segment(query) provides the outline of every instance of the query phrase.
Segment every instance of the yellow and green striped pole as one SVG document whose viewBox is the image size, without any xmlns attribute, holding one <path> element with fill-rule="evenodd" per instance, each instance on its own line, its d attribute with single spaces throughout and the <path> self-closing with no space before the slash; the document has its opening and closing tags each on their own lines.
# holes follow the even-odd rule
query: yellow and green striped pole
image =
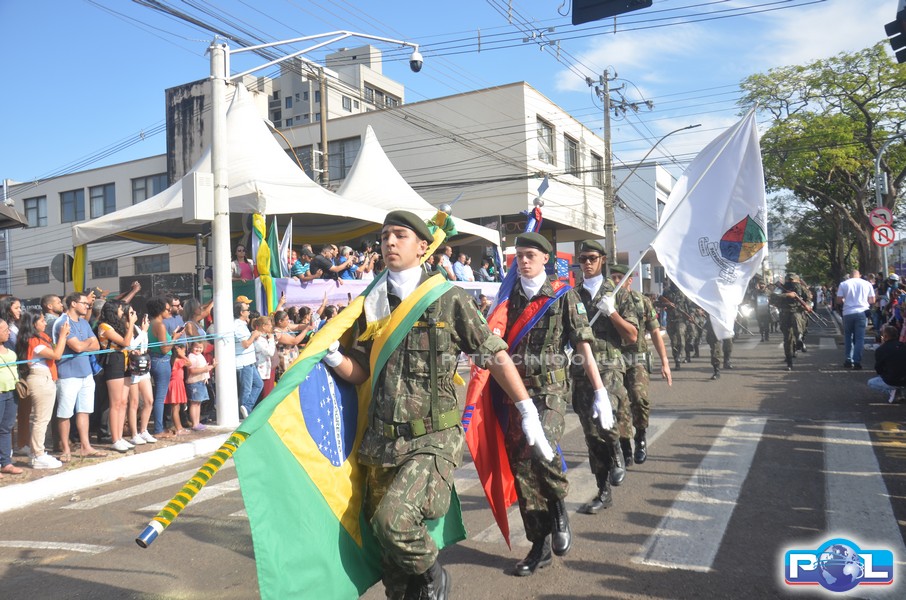
<svg viewBox="0 0 906 600">
<path fill-rule="evenodd" d="M 217 472 L 234 453 L 241 444 L 248 438 L 248 434 L 240 431 L 235 431 L 182 488 L 158 513 L 135 540 L 140 547 L 146 548 L 172 523 L 185 507 Z"/>
</svg>

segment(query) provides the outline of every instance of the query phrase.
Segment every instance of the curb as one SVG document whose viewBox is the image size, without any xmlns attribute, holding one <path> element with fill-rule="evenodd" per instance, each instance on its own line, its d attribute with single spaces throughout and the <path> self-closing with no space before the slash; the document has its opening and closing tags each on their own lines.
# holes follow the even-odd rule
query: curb
<svg viewBox="0 0 906 600">
<path fill-rule="evenodd" d="M 76 469 L 24 483 L 9 485 L 0 488 L 0 513 L 6 512 L 40 502 L 57 498 L 71 493 L 111 482 L 120 478 L 135 476 L 202 456 L 207 457 L 214 453 L 229 437 L 230 433 L 223 433 L 206 438 L 174 445 L 159 449 Z"/>
</svg>

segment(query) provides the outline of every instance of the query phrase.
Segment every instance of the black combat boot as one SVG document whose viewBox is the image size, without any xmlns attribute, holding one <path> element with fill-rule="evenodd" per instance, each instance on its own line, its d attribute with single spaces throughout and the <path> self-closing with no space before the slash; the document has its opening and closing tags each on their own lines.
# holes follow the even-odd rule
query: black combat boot
<svg viewBox="0 0 906 600">
<path fill-rule="evenodd" d="M 713 373 L 710 379 L 712 380 L 716 380 L 720 379 L 720 370 L 719 366 L 713 366 Z"/>
<path fill-rule="evenodd" d="M 679 358 L 675 358 L 675 365 L 674 370 L 680 370 L 681 366 L 681 362 L 680 362 Z"/>
<path fill-rule="evenodd" d="M 435 562 L 425 573 L 410 577 L 409 583 L 406 590 L 405 600 L 448 600 L 452 584 L 452 578 L 438 562 Z"/>
<path fill-rule="evenodd" d="M 786 370 L 788 371 L 792 371 L 793 369 L 793 358 L 791 357 L 787 357 L 786 360 Z"/>
<path fill-rule="evenodd" d="M 609 473 L 609 477 L 610 483 L 614 486 L 620 486 L 625 479 L 626 471 L 625 459 L 620 445 L 616 442 L 612 442 L 611 446 L 612 460 L 611 467 Z"/>
<path fill-rule="evenodd" d="M 563 556 L 567 554 L 571 547 L 571 533 L 568 514 L 564 501 L 562 499 L 554 501 L 548 501 L 549 511 L 553 521 L 552 525 L 551 548 L 554 554 L 558 556 Z"/>
<path fill-rule="evenodd" d="M 694 355 L 692 355 L 696 358 L 699 358 L 700 356 L 700 348 L 697 344 L 694 348 Z"/>
<path fill-rule="evenodd" d="M 688 351 L 687 349 L 685 356 L 685 363 L 691 363 L 691 351 Z"/>
<path fill-rule="evenodd" d="M 598 494 L 588 502 L 578 509 L 579 513 L 594 515 L 602 509 L 610 508 L 613 504 L 611 485 L 607 474 L 595 474 L 598 485 Z"/>
<path fill-rule="evenodd" d="M 635 437 L 636 447 L 635 446 L 634 460 L 636 464 L 643 464 L 647 459 L 647 449 L 646 430 L 643 428 L 637 428 Z"/>
<path fill-rule="evenodd" d="M 544 538 L 534 542 L 531 549 L 526 557 L 521 561 L 517 563 L 514 574 L 517 576 L 531 576 L 538 568 L 543 568 L 551 564 L 552 559 L 550 535 Z"/>
<path fill-rule="evenodd" d="M 723 361 L 723 368 L 732 370 L 734 368 L 730 360 L 728 359 Z"/>
<path fill-rule="evenodd" d="M 629 438 L 620 438 L 620 445 L 625 465 L 627 468 L 633 464 L 633 454 L 632 449 L 631 442 Z"/>
</svg>

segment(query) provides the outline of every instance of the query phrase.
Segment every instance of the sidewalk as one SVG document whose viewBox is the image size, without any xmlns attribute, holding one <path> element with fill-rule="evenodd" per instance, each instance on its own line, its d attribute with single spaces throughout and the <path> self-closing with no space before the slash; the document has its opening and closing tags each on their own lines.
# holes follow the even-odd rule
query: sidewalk
<svg viewBox="0 0 906 600">
<path fill-rule="evenodd" d="M 24 507 L 34 503 L 65 496 L 83 490 L 108 483 L 120 478 L 138 475 L 197 458 L 207 458 L 214 453 L 232 432 L 233 428 L 221 428 L 209 425 L 206 430 L 182 436 L 160 439 L 157 443 L 141 445 L 122 455 L 106 445 L 97 444 L 97 449 L 108 453 L 104 458 L 80 458 L 75 450 L 71 461 L 59 469 L 31 469 L 27 457 L 14 456 L 14 464 L 23 468 L 24 473 L 20 475 L 5 475 L 0 481 L 0 513 Z"/>
</svg>

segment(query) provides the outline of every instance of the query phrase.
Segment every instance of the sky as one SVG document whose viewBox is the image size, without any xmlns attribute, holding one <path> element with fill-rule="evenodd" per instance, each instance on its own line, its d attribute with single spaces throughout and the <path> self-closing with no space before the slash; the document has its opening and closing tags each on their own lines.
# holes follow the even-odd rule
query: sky
<svg viewBox="0 0 906 600">
<path fill-rule="evenodd" d="M 0 41 L 5 86 L 0 98 L 0 180 L 29 181 L 164 153 L 166 149 L 164 89 L 209 76 L 207 50 L 214 33 L 144 5 L 165 4 L 245 39 L 274 41 L 344 30 L 420 43 L 425 65 L 417 75 L 408 69 L 409 51 L 392 44 L 374 43 L 385 52 L 384 74 L 405 84 L 408 103 L 524 80 L 600 135 L 603 131 L 603 106 L 586 79 L 597 82 L 606 69 L 612 78 L 612 97 L 636 104 L 640 110 L 612 120 L 612 144 L 615 166 L 642 158 L 664 134 L 688 125 L 702 126 L 669 136 L 650 153 L 677 175 L 702 147 L 739 118 L 739 83 L 747 76 L 781 66 L 799 64 L 865 48 L 885 38 L 884 24 L 894 19 L 898 0 L 655 0 L 652 7 L 607 20 L 572 26 L 569 0 L 462 0 L 458 2 L 343 0 L 0 0 L 0 21 L 5 26 Z M 233 73 L 261 65 L 265 59 L 233 55 Z M 325 53 L 317 50 L 305 56 L 320 63 Z M 350 47 L 367 41 L 356 38 L 341 44 Z"/>
</svg>

